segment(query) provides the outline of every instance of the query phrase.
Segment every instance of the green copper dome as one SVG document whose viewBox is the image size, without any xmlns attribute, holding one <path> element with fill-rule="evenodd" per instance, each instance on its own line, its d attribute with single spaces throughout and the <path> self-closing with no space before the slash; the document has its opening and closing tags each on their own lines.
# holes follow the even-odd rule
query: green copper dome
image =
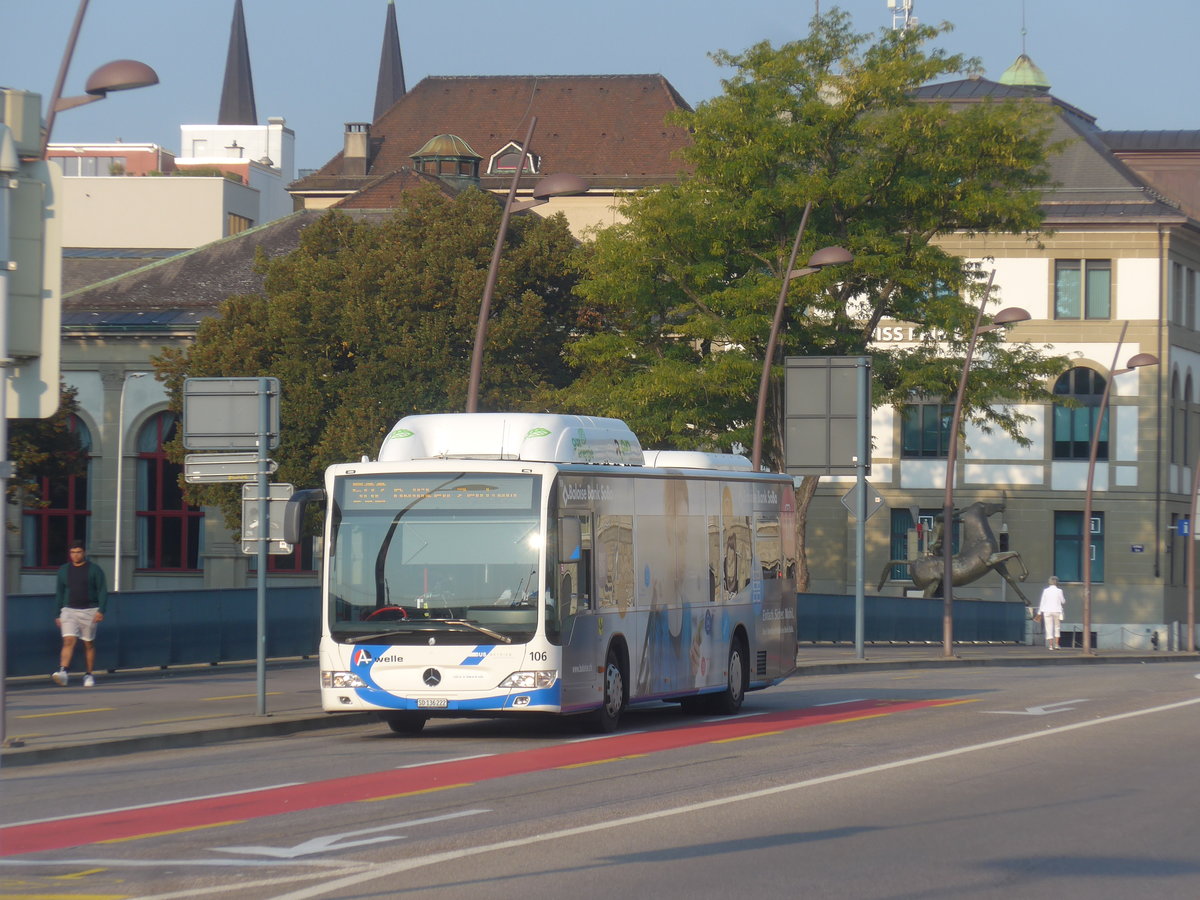
<svg viewBox="0 0 1200 900">
<path fill-rule="evenodd" d="M 1012 86 L 1028 87 L 1043 91 L 1049 91 L 1050 85 L 1046 75 L 1026 54 L 1022 53 L 998 79 L 999 83 Z"/>
</svg>

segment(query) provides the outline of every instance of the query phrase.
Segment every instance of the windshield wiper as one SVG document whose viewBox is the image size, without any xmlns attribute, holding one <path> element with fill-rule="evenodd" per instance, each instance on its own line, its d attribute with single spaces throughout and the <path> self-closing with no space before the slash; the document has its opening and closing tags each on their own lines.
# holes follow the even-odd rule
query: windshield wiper
<svg viewBox="0 0 1200 900">
<path fill-rule="evenodd" d="M 461 626 L 485 635 L 504 643 L 508 644 L 512 643 L 512 638 L 493 630 L 465 620 L 457 619 L 435 619 L 425 620 L 414 620 L 414 627 L 409 628 L 355 635 L 347 638 L 346 642 L 351 643 L 368 642 L 382 640 L 387 638 L 411 634 L 415 631 L 431 631 L 430 625 L 442 625 Z"/>
<path fill-rule="evenodd" d="M 448 619 L 444 620 L 436 620 L 445 624 L 461 626 L 468 628 L 508 644 L 513 642 L 511 638 L 493 630 L 465 620 L 457 619 Z"/>
<path fill-rule="evenodd" d="M 412 632 L 410 628 L 405 630 L 397 630 L 356 635 L 345 638 L 347 643 L 369 642 L 386 638 L 409 634 Z"/>
</svg>

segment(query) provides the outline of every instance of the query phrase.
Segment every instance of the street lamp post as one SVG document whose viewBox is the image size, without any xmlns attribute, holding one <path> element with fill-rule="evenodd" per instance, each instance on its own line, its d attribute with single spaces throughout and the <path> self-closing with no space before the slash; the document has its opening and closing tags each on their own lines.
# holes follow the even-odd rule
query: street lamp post
<svg viewBox="0 0 1200 900">
<path fill-rule="evenodd" d="M 80 98 L 62 98 L 62 90 L 89 0 L 80 0 L 49 104 L 40 143 L 40 157 L 45 157 L 57 111 L 101 99 L 109 92 L 136 88 L 158 83 L 157 73 L 144 64 L 130 60 L 120 60 L 103 66 L 92 74 L 85 87 L 87 96 Z M 7 603 L 7 576 L 5 536 L 7 528 L 6 495 L 11 464 L 8 458 L 8 438 L 6 398 L 12 360 L 9 356 L 7 325 L 0 326 L 0 646 L 6 633 Z M 3 646 L 0 647 L 0 746 L 8 746 L 6 723 L 7 711 L 5 680 L 7 661 Z M 9 181 L 7 169 L 17 170 L 17 159 L 11 140 L 3 142 L 6 132 L 0 131 L 0 162 L 7 174 L 0 176 Z M 7 323 L 10 314 L 7 287 L 4 279 L 0 279 L 0 322 Z M 0 263 L 7 263 L 8 247 L 3 245 L 0 249 Z M 0 228 L 6 238 L 7 211 L 3 215 L 5 228 Z"/>
<path fill-rule="evenodd" d="M 1094 475 L 1097 461 L 1099 440 L 1110 398 L 1112 382 L 1119 375 L 1128 373 L 1139 367 L 1157 365 L 1159 361 L 1156 356 L 1146 353 L 1139 353 L 1129 359 L 1125 368 L 1117 369 L 1119 356 L 1129 324 L 1126 320 L 1117 343 L 1112 365 L 1102 395 L 1090 443 L 1083 516 L 1081 531 L 1083 581 L 1082 628 L 1082 651 L 1086 654 L 1092 654 L 1091 637 L 1091 554 L 1090 525 L 1092 514 Z"/>
<path fill-rule="evenodd" d="M 589 188 L 588 182 L 577 176 L 561 173 L 542 178 L 532 191 L 533 200 L 515 201 L 518 185 L 538 117 L 532 116 L 521 149 L 521 153 L 515 167 L 493 250 L 485 283 L 472 353 L 466 412 L 473 413 L 477 411 L 483 357 L 492 298 L 497 280 L 500 258 L 511 214 L 548 203 L 551 197 L 585 193 Z"/>
<path fill-rule="evenodd" d="M 45 157 L 57 112 L 102 99 L 110 92 L 140 88 L 156 84 L 160 81 L 153 69 L 143 63 L 133 60 L 119 60 L 108 63 L 93 72 L 85 84 L 85 95 L 63 98 L 62 92 L 79 33 L 90 0 L 80 0 L 47 110 L 41 146 L 41 156 Z"/>
<path fill-rule="evenodd" d="M 757 400 L 752 447 L 752 467 L 754 471 L 760 471 L 767 396 L 771 371 L 779 332 L 782 326 L 788 288 L 792 279 L 812 274 L 827 266 L 852 262 L 854 257 L 849 251 L 837 246 L 825 247 L 815 252 L 809 260 L 807 266 L 798 270 L 794 268 L 799 249 L 812 207 L 812 200 L 806 203 L 784 274 L 765 353 Z"/>
<path fill-rule="evenodd" d="M 963 402 L 968 374 L 979 335 L 1031 318 L 1030 314 L 1024 309 L 1013 307 L 1000 310 L 989 325 L 981 325 L 984 310 L 989 300 L 995 274 L 994 269 L 990 275 L 979 306 L 969 341 L 956 393 L 948 442 L 941 535 L 944 571 L 943 578 L 943 648 L 945 657 L 953 657 L 953 512 L 954 508 L 953 489 Z"/>
</svg>

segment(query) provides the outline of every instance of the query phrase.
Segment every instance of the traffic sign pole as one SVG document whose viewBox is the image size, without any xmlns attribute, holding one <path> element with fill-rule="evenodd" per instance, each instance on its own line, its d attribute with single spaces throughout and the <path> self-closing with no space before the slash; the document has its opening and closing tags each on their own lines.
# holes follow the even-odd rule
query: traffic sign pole
<svg viewBox="0 0 1200 900">
<path fill-rule="evenodd" d="M 257 474 L 260 532 L 257 557 L 257 657 L 256 661 L 258 714 L 266 716 L 266 688 L 265 681 L 266 659 L 266 589 L 269 531 L 269 469 L 268 448 L 271 430 L 271 379 L 259 378 L 259 414 Z"/>
</svg>

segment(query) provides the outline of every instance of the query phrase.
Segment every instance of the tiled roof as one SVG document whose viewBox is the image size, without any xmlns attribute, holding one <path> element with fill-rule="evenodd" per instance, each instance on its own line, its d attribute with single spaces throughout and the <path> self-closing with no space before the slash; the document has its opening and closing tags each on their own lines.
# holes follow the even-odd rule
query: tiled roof
<svg viewBox="0 0 1200 900">
<path fill-rule="evenodd" d="M 1136 222 L 1148 224 L 1190 222 L 1187 214 L 1180 209 L 1179 198 L 1166 196 L 1141 174 L 1114 153 L 1113 144 L 1122 140 L 1115 132 L 1102 132 L 1095 125 L 1094 117 L 1039 89 L 1001 84 L 982 78 L 969 79 L 921 87 L 912 95 L 919 100 L 957 104 L 988 100 L 1027 99 L 1053 104 L 1058 113 L 1051 124 L 1050 142 L 1064 145 L 1049 158 L 1051 186 L 1044 191 L 1042 204 L 1048 226 L 1097 223 Z"/>
<path fill-rule="evenodd" d="M 401 199 L 404 194 L 419 185 L 431 184 L 450 197 L 456 192 L 437 176 L 417 172 L 407 167 L 396 172 L 373 178 L 367 186 L 333 204 L 333 208 L 342 209 L 395 209 L 401 205 Z"/>
<path fill-rule="evenodd" d="M 1115 152 L 1200 152 L 1200 131 L 1192 130 L 1169 130 L 1165 131 L 1101 131 L 1100 136 L 1106 145 Z"/>
<path fill-rule="evenodd" d="M 305 210 L 238 234 L 153 263 L 65 295 L 62 306 L 64 330 L 68 332 L 82 327 L 113 326 L 125 330 L 139 323 L 147 327 L 186 324 L 213 313 L 220 302 L 232 295 L 254 293 L 262 290 L 262 278 L 255 266 L 256 254 L 260 249 L 269 257 L 284 255 L 298 247 L 300 231 L 325 213 L 320 210 Z M 352 215 L 375 220 L 390 214 L 355 211 Z"/>
<path fill-rule="evenodd" d="M 671 180 L 685 167 L 676 154 L 689 140 L 686 130 L 663 122 L 668 111 L 691 108 L 662 75 L 609 75 L 601 76 L 468 76 L 424 78 L 371 126 L 371 153 L 368 176 L 392 173 L 412 164 L 411 156 L 436 134 L 458 134 L 486 160 L 511 142 L 523 140 L 531 114 L 539 119 L 530 149 L 540 158 L 541 173 L 567 172 L 587 178 L 594 187 L 638 186 Z M 294 192 L 355 190 L 363 181 L 342 176 L 342 154 L 338 154 L 315 173 L 288 186 Z M 496 176 L 494 186 L 485 175 L 482 187 L 505 186 L 508 176 Z"/>
</svg>

